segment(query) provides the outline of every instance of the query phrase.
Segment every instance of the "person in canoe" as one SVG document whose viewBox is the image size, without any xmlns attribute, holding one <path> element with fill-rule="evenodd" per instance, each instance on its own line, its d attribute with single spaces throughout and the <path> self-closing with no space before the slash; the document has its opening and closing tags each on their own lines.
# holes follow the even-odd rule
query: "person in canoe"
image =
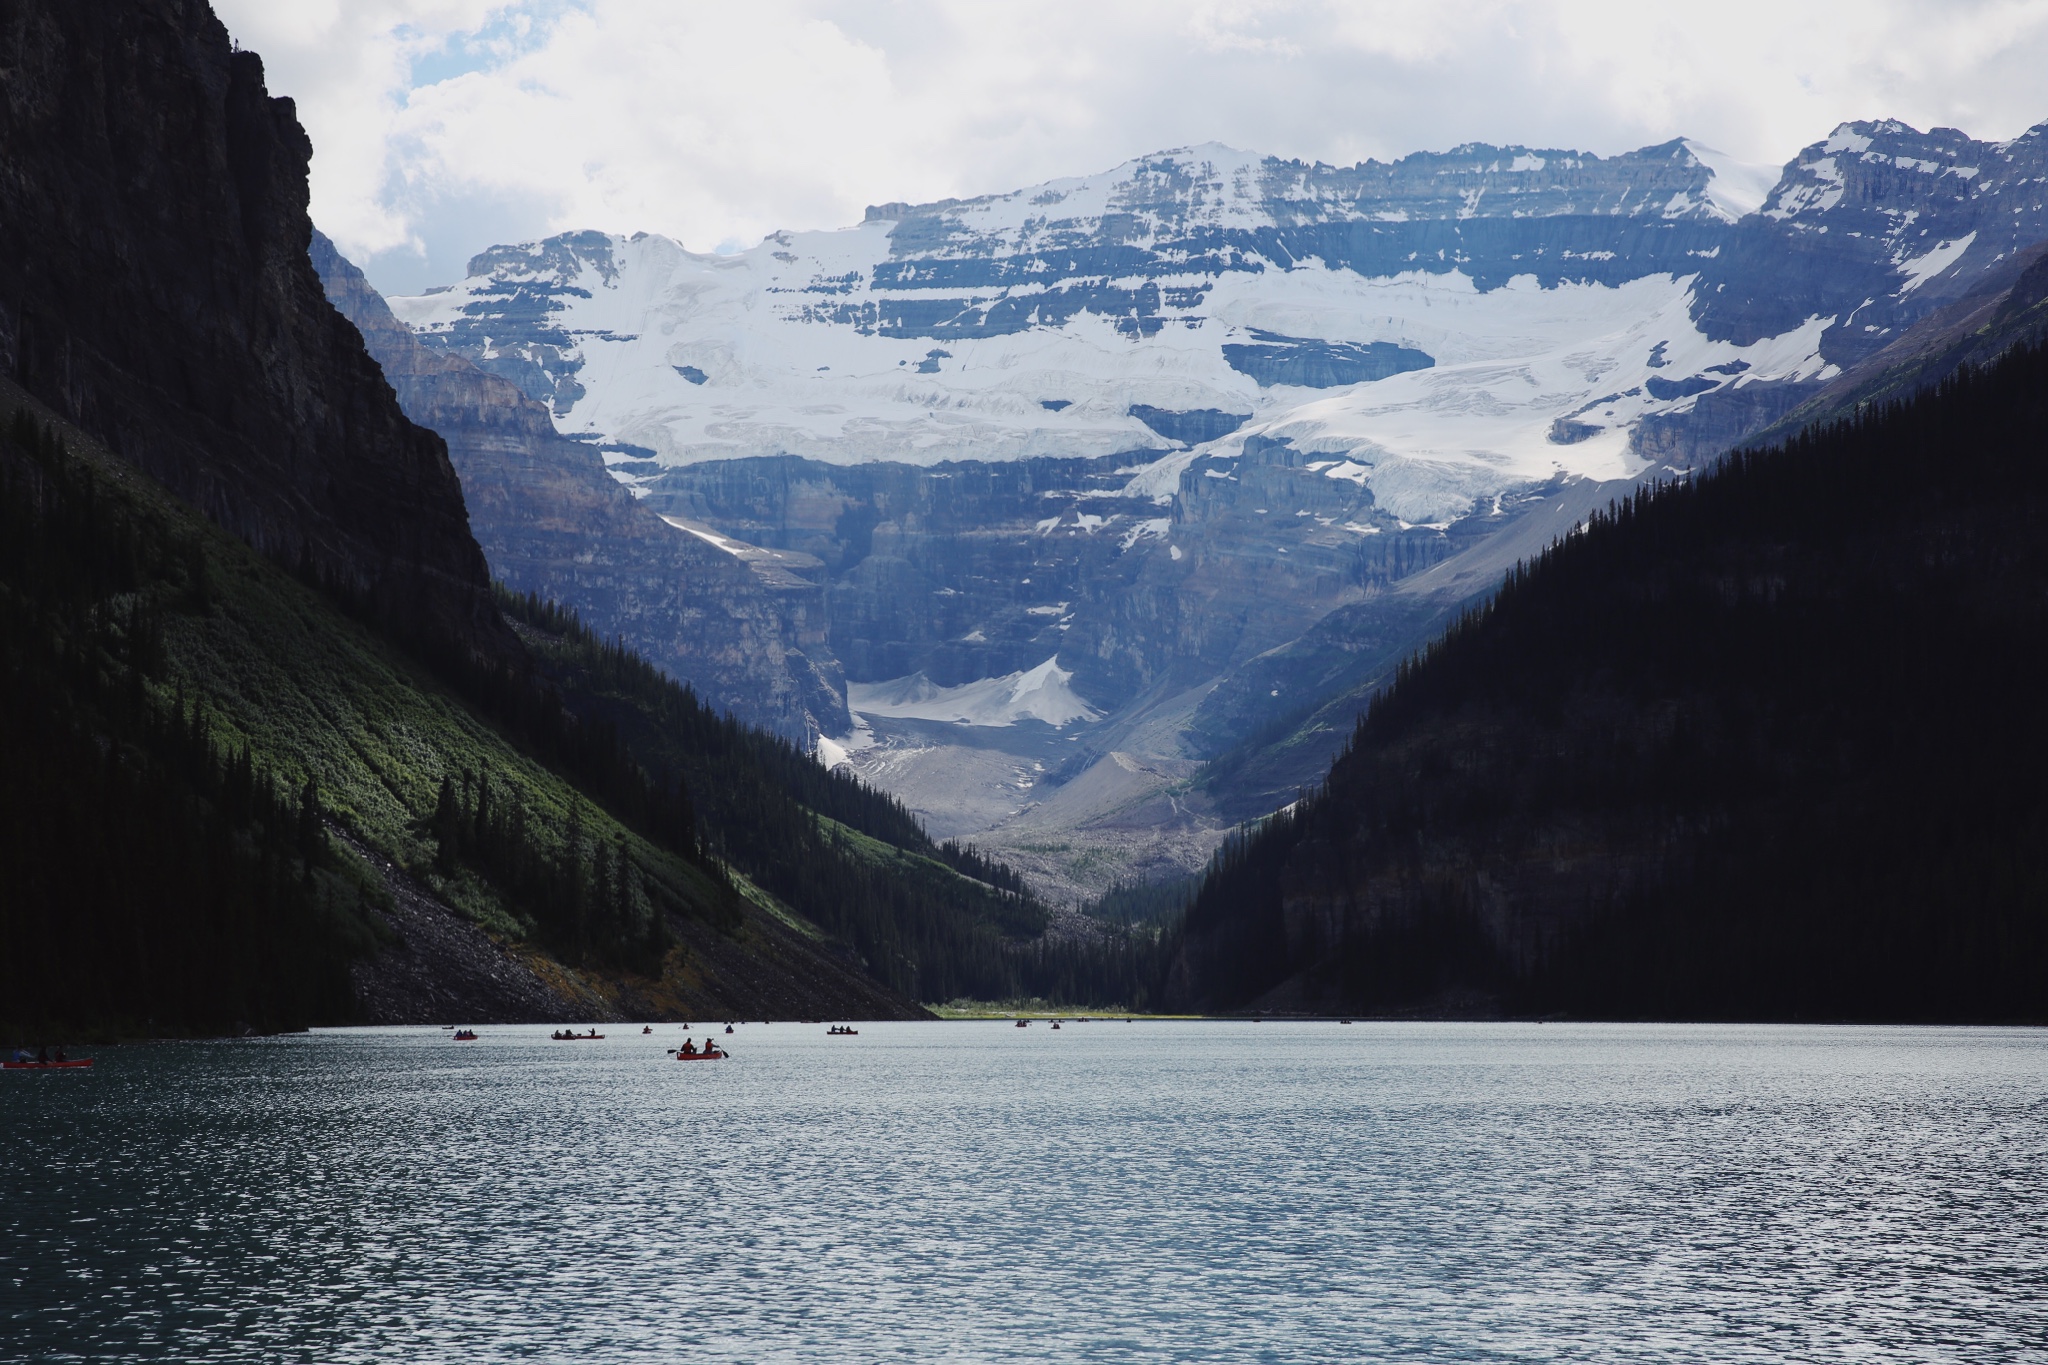
<svg viewBox="0 0 2048 1365">
<path fill-rule="evenodd" d="M 693 1041 L 687 1038 L 679 1051 L 683 1055 L 696 1055 L 696 1049 Z"/>
</svg>

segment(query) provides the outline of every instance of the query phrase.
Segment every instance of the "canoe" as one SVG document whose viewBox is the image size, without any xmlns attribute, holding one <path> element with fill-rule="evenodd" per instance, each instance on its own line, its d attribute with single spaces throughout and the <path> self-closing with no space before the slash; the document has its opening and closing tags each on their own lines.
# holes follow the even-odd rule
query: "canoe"
<svg viewBox="0 0 2048 1365">
<path fill-rule="evenodd" d="M 8 1070 L 36 1070 L 83 1069 L 93 1067 L 94 1059 L 88 1058 L 58 1062 L 24 1062 L 8 1061 L 0 1064 L 0 1068 Z"/>
<path fill-rule="evenodd" d="M 719 1050 L 707 1050 L 703 1052 L 691 1053 L 678 1052 L 674 1054 L 676 1060 L 683 1061 L 710 1060 L 725 1059 L 729 1054 Z"/>
<path fill-rule="evenodd" d="M 597 1034 L 583 1034 L 581 1035 L 553 1036 L 553 1041 L 603 1041 L 607 1035 Z"/>
</svg>

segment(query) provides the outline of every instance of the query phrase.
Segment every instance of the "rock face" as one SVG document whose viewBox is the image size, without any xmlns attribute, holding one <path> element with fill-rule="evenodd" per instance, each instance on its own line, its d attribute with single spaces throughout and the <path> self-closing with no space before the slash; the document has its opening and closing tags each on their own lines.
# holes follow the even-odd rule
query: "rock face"
<svg viewBox="0 0 2048 1365">
<path fill-rule="evenodd" d="M 830 646 L 857 679 L 882 680 L 922 673 L 942 687 L 1029 668 L 1061 650 L 1078 606 L 1116 582 L 1132 518 L 1150 527 L 1160 511 L 1148 499 L 1123 498 L 1115 460 L 965 463 L 922 469 L 896 465 L 835 466 L 790 458 L 709 463 L 685 467 L 646 485 L 646 504 L 670 515 L 696 520 L 758 545 L 805 555 L 828 573 Z M 1115 533 L 1100 530 L 1109 516 L 1122 518 Z"/>
<path fill-rule="evenodd" d="M 468 499 L 471 524 L 495 574 L 513 588 L 572 604 L 595 631 L 615 638 L 747 721 L 802 741 L 848 728 L 842 682 L 826 636 L 823 565 L 805 553 L 765 551 L 666 522 L 608 475 L 596 450 L 558 435 L 547 409 L 508 380 L 484 371 L 457 353 L 421 346 L 351 263 L 315 232 L 311 257 L 332 303 L 357 326 L 411 419 L 443 436 Z"/>
<path fill-rule="evenodd" d="M 1462 602 L 1640 478 L 1686 473 L 1807 405 L 1845 370 L 1994 277 L 2048 230 L 2041 130 L 1997 146 L 1888 122 L 1845 125 L 1782 168 L 1747 168 L 1684 140 L 1606 158 L 1566 150 L 1476 145 L 1335 169 L 1204 146 L 1148 155 L 1106 172 L 978 199 L 878 206 L 844 232 L 780 233 L 736 256 L 696 256 L 661 237 L 578 233 L 482 252 L 453 287 L 392 303 L 427 347 L 462 356 L 518 385 L 658 511 L 717 534 L 822 561 L 829 646 L 865 699 L 1032 678 L 1049 663 L 1093 715 L 1034 732 L 1029 720 L 951 725 L 879 712 L 838 751 L 929 819 L 1031 861 L 1005 833 L 1096 793 L 1029 841 L 1050 848 L 1084 825 L 1129 831 L 1162 807 L 1212 834 L 1314 782 L 1376 681 Z M 1077 853 L 1047 886 L 1086 890 Z M 1199 863 L 1208 850 L 1192 835 L 1175 857 Z M 1193 766 L 1221 758 L 1223 769 L 1191 786 Z M 970 794 L 956 774 L 987 774 Z"/>
<path fill-rule="evenodd" d="M 1844 124 L 1790 162 L 1758 212 L 1737 222 L 1722 253 L 1704 266 L 1692 311 L 1705 333 L 1739 343 L 1781 331 L 1788 320 L 1825 315 L 1833 324 L 1823 333 L 1822 352 L 1832 364 L 1845 367 L 1887 344 L 1913 323 L 1966 294 L 2018 252 L 2048 236 L 2048 123 L 2005 143 L 1984 143 L 1947 127 L 1921 132 L 1895 120 Z"/>
<path fill-rule="evenodd" d="M 460 486 L 440 439 L 406 419 L 355 332 L 328 304 L 308 260 L 307 143 L 289 100 L 268 97 L 258 56 L 236 51 L 203 0 L 125 0 L 76 5 L 7 0 L 0 4 L 0 359 L 19 384 L 271 555 L 311 567 L 367 598 L 381 616 L 415 635 L 493 651 L 510 644 L 490 599 L 486 563 L 469 530 Z"/>
</svg>

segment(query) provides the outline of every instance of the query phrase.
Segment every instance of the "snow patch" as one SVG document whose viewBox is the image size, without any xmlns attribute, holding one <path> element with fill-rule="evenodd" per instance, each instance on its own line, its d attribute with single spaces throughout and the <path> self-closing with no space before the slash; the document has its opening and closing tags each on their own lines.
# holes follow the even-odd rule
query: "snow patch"
<svg viewBox="0 0 2048 1365">
<path fill-rule="evenodd" d="M 1823 151 L 1830 153 L 1848 152 L 1856 155 L 1867 151 L 1872 144 L 1871 138 L 1854 130 L 1851 124 L 1843 123 L 1835 129 L 1823 147 Z"/>
<path fill-rule="evenodd" d="M 1683 145 L 1712 175 L 1705 192 L 1709 202 L 1731 222 L 1759 210 L 1782 175 L 1781 168 L 1770 164 L 1745 162 L 1689 138 Z"/>
<path fill-rule="evenodd" d="M 1200 450 L 1194 449 L 1169 455 L 1138 470 L 1120 492 L 1121 497 L 1148 498 L 1158 504 L 1170 503 L 1177 492 L 1181 476 L 1198 456 Z"/>
<path fill-rule="evenodd" d="M 1001 728 L 1031 718 L 1058 729 L 1075 722 L 1093 722 L 1101 716 L 1071 689 L 1072 672 L 1058 668 L 1056 655 L 1032 669 L 952 687 L 937 687 L 923 672 L 885 682 L 848 684 L 848 708 L 861 714 Z"/>
<path fill-rule="evenodd" d="M 1977 232 L 1973 231 L 1958 239 L 1941 242 L 1923 255 L 1900 262 L 1899 268 L 1905 280 L 1899 291 L 1901 295 L 1909 293 L 1947 269 L 1968 250 L 1977 237 Z"/>
<path fill-rule="evenodd" d="M 1161 517 L 1138 521 L 1123 537 L 1120 543 L 1120 552 L 1129 551 L 1139 539 L 1146 537 L 1162 537 L 1167 536 L 1171 518 Z"/>
<path fill-rule="evenodd" d="M 852 714 L 853 728 L 847 735 L 837 739 L 819 734 L 813 749 L 813 757 L 829 771 L 851 761 L 851 756 L 875 746 L 875 738 L 872 729 L 861 715 Z"/>
<path fill-rule="evenodd" d="M 740 544 L 709 530 L 695 526 L 673 516 L 662 514 L 661 519 L 676 529 L 681 530 L 698 538 L 728 554 L 738 556 L 743 552 Z"/>
</svg>

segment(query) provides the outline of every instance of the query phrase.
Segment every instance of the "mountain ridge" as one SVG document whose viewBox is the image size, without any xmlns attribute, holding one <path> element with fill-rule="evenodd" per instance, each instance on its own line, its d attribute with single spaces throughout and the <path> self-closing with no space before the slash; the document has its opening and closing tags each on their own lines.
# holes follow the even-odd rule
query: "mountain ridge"
<svg viewBox="0 0 2048 1365">
<path fill-rule="evenodd" d="M 524 384 L 647 505 L 717 535 L 823 561 L 826 638 L 849 683 L 875 696 L 922 673 L 941 688 L 1000 678 L 1054 660 L 1099 720 L 1047 736 L 878 715 L 833 739 L 831 753 L 939 822 L 1034 868 L 1050 895 L 1092 894 L 1149 861 L 1141 809 L 1191 831 L 1173 873 L 1191 873 L 1237 819 L 1284 801 L 1350 728 L 1347 710 L 1436 623 L 1544 543 L 1541 518 L 1590 512 L 1637 481 L 1695 469 L 1812 402 L 1845 373 L 1977 289 L 2048 232 L 2041 130 L 1999 144 L 1882 121 L 1843 124 L 1766 176 L 1681 138 L 1614 157 L 1482 144 L 1351 167 L 1317 167 L 1209 145 L 1137 158 L 1107 172 L 979 198 L 876 206 L 859 228 L 775 235 L 732 257 L 694 257 L 658 237 L 575 233 L 481 252 L 461 285 L 392 304 L 422 336 Z M 1190 769 L 1280 730 L 1286 716 L 1308 716 L 1316 735 L 1284 762 L 1231 762 L 1190 787 Z M 1116 811 L 1080 801 L 1081 790 L 1124 792 Z"/>
<path fill-rule="evenodd" d="M 1215 1007 L 1682 1018 L 2034 1019 L 2048 1006 L 2032 968 L 2048 933 L 2039 886 L 2043 808 L 2031 774 L 2045 739 L 2028 691 L 2044 650 L 2041 432 L 2048 351 L 2024 341 L 1993 362 L 1762 449 L 1745 449 L 1699 478 L 1641 489 L 1547 552 L 1401 669 L 1360 722 L 1321 789 L 1224 853 L 1192 904 L 1176 972 L 1178 998 Z M 1921 496 L 1891 495 L 1910 471 Z"/>
</svg>

